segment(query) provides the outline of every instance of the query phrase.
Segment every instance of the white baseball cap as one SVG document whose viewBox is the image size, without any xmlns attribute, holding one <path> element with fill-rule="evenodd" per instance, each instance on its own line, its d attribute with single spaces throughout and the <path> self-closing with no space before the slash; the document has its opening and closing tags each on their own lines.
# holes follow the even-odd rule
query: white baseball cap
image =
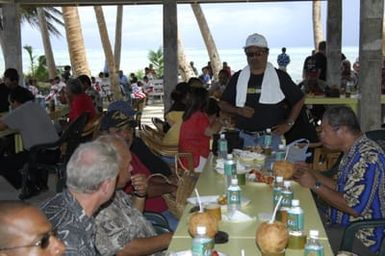
<svg viewBox="0 0 385 256">
<path fill-rule="evenodd" d="M 249 48 L 247 47 L 254 46 L 264 48 L 268 48 L 268 45 L 266 40 L 264 36 L 257 33 L 255 33 L 247 37 L 246 43 L 244 47 L 245 48 Z"/>
</svg>

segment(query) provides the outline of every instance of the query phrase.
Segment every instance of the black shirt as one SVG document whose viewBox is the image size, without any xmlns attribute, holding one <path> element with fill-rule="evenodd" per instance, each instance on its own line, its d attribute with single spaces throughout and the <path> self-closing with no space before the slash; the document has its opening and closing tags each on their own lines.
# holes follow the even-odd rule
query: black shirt
<svg viewBox="0 0 385 256">
<path fill-rule="evenodd" d="M 327 60 L 326 56 L 322 53 L 321 52 L 317 52 L 314 56 L 315 64 L 316 68 L 321 71 L 320 72 L 319 79 L 326 81 L 327 64 Z"/>
<path fill-rule="evenodd" d="M 0 112 L 8 112 L 9 110 L 9 103 L 8 99 L 10 91 L 10 89 L 3 83 L 1 84 L 0 85 Z"/>
<path fill-rule="evenodd" d="M 281 90 L 285 96 L 285 99 L 278 103 L 274 104 L 262 104 L 258 102 L 261 94 L 261 87 L 263 78 L 263 74 L 259 75 L 255 75 L 251 74 L 248 84 L 248 90 L 245 105 L 254 108 L 255 112 L 251 118 L 247 118 L 237 115 L 236 118 L 236 127 L 242 130 L 251 131 L 263 131 L 285 121 L 289 113 L 292 106 L 304 97 L 303 93 L 295 83 L 291 79 L 287 73 L 276 69 L 280 83 Z M 239 71 L 232 76 L 232 77 L 222 96 L 222 100 L 225 101 L 234 106 L 236 101 L 236 86 L 240 71 Z"/>
</svg>

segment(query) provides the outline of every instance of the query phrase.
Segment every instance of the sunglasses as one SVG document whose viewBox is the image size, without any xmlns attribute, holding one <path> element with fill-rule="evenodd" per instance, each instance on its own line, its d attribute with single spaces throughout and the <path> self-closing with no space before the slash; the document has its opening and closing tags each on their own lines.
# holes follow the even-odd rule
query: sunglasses
<svg viewBox="0 0 385 256">
<path fill-rule="evenodd" d="M 258 57 L 265 55 L 267 52 L 268 51 L 257 51 L 255 52 L 246 52 L 246 56 L 250 58 L 255 56 Z"/>
<path fill-rule="evenodd" d="M 6 248 L 0 248 L 0 251 L 13 250 L 22 248 L 35 247 L 41 247 L 39 248 L 43 250 L 46 249 L 49 245 L 51 236 L 57 237 L 56 236 L 56 231 L 55 231 L 52 230 L 45 234 L 44 234 L 40 240 L 33 244 L 28 245 L 18 246 Z"/>
</svg>

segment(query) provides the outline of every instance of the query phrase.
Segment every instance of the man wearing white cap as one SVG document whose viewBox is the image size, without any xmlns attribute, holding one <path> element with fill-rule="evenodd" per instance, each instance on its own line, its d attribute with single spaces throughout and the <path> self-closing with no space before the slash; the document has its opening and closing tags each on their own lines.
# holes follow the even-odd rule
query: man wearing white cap
<svg viewBox="0 0 385 256">
<path fill-rule="evenodd" d="M 222 110 L 235 115 L 236 128 L 240 129 L 240 135 L 244 140 L 244 146 L 248 146 L 263 145 L 266 129 L 271 128 L 273 133 L 273 139 L 272 143 L 273 149 L 277 147 L 280 142 L 280 136 L 290 131 L 294 125 L 304 103 L 304 95 L 297 85 L 293 82 L 288 74 L 280 70 L 275 69 L 271 63 L 267 62 L 269 51 L 268 45 L 264 36 L 255 33 L 248 37 L 244 49 L 247 59 L 248 65 L 242 70 L 234 74 L 231 79 L 223 94 L 220 106 Z"/>
</svg>

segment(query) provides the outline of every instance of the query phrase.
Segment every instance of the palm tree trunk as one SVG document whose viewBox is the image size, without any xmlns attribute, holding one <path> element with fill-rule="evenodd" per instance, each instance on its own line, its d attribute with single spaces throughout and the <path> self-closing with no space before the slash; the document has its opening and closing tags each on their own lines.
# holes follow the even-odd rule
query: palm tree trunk
<svg viewBox="0 0 385 256">
<path fill-rule="evenodd" d="M 48 70 L 49 78 L 54 78 L 57 74 L 56 66 L 55 63 L 51 44 L 48 31 L 47 23 L 44 12 L 44 9 L 40 8 L 37 8 L 38 15 L 40 26 L 40 31 L 41 33 L 45 56 L 46 57 Z"/>
<path fill-rule="evenodd" d="M 221 62 L 216 46 L 215 42 L 212 36 L 205 17 L 203 12 L 200 6 L 200 4 L 196 3 L 192 4 L 191 5 L 191 6 L 197 21 L 203 38 L 207 49 L 212 68 L 215 80 L 218 80 L 218 74 L 221 68 Z"/>
<path fill-rule="evenodd" d="M 85 49 L 80 21 L 77 7 L 71 6 L 62 7 L 63 18 L 65 25 L 67 41 L 69 50 L 71 64 L 73 72 L 73 75 L 81 75 L 83 74 L 90 75 L 90 73 Z"/>
<path fill-rule="evenodd" d="M 120 69 L 121 49 L 122 33 L 122 29 L 123 9 L 123 5 L 118 5 L 117 8 L 116 24 L 115 33 L 115 39 L 114 54 L 115 60 L 116 70 L 119 70 Z"/>
<path fill-rule="evenodd" d="M 383 26 L 382 41 L 382 55 L 384 59 L 385 56 L 385 17 L 384 15 L 383 22 Z"/>
<path fill-rule="evenodd" d="M 179 72 L 182 77 L 183 81 L 187 82 L 189 79 L 195 75 L 189 63 L 185 54 L 184 49 L 182 42 L 180 38 L 180 34 L 178 32 L 178 39 L 177 37 L 178 45 L 178 60 Z"/>
<path fill-rule="evenodd" d="M 118 100 L 122 98 L 122 95 L 120 89 L 118 76 L 115 64 L 115 61 L 107 29 L 105 21 L 104 16 L 103 10 L 101 6 L 94 6 L 94 9 L 97 21 L 100 36 L 108 66 L 109 67 L 111 83 L 111 87 L 113 94 L 114 100 Z"/>
<path fill-rule="evenodd" d="M 313 26 L 314 44 L 316 51 L 318 48 L 319 41 L 320 42 L 324 40 L 323 33 L 321 18 L 321 1 L 317 0 L 313 0 L 312 5 Z"/>
</svg>

